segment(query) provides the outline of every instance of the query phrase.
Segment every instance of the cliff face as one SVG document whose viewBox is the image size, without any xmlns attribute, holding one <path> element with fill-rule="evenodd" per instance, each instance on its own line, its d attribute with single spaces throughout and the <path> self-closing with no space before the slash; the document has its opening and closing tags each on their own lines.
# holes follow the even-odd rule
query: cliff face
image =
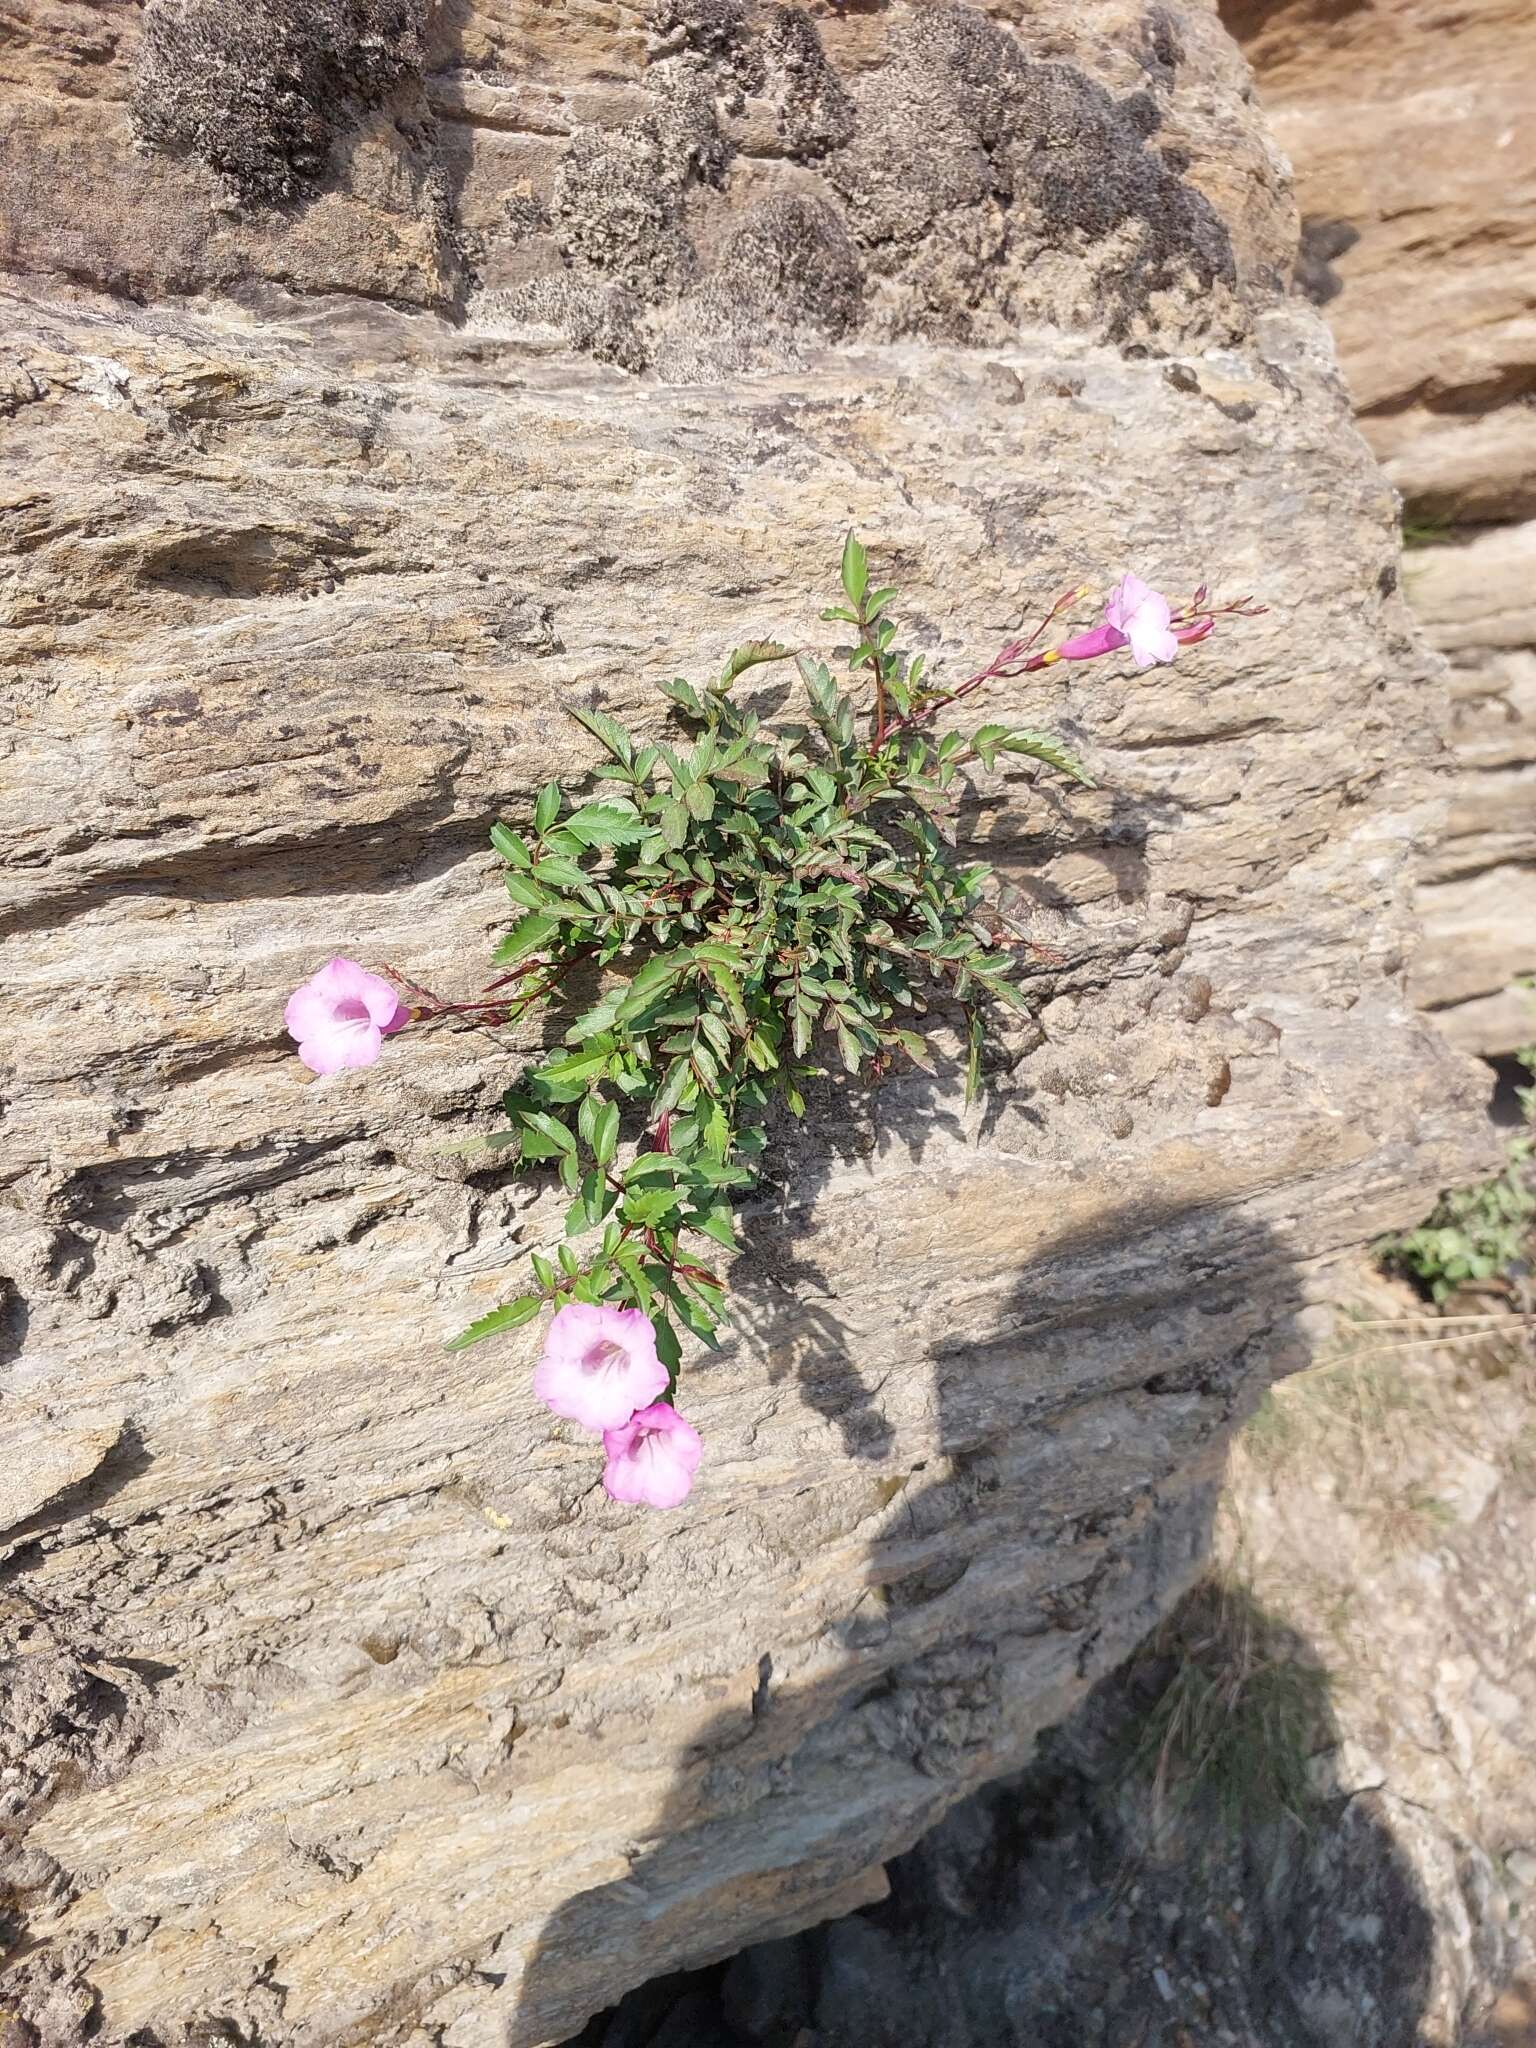
<svg viewBox="0 0 1536 2048">
<path fill-rule="evenodd" d="M 1532 1038 L 1536 1017 L 1515 981 L 1536 968 L 1536 381 L 1536 134 L 1528 116 L 1536 21 L 1517 0 L 1482 0 L 1450 17 L 1414 0 L 1375 0 L 1344 10 L 1303 0 L 1277 6 L 1229 0 L 1223 13 L 1256 69 L 1266 111 L 1294 164 L 1303 224 L 1299 279 L 1331 323 L 1365 435 L 1405 499 L 1405 594 L 1451 668 L 1459 778 L 1448 831 L 1428 870 L 1422 906 L 1428 931 L 1413 985 L 1460 1044 L 1503 1053 Z"/>
<path fill-rule="evenodd" d="M 1316 315 L 1289 298 L 1290 206 L 1235 53 L 1204 9 L 661 6 L 325 4 L 152 0 L 142 12 L 59 2 L 5 16 L 7 702 L 3 1302 L 4 1918 L 21 2042 L 203 2040 L 213 2025 L 272 2043 L 548 2041 L 645 1975 L 804 1924 L 880 1891 L 883 1862 L 972 1786 L 1009 1768 L 1179 1595 L 1201 1563 L 1225 1435 L 1268 1375 L 1302 1359 L 1316 1272 L 1479 1166 L 1463 1068 L 1405 999 L 1407 872 L 1439 820 L 1444 689 L 1397 593 L 1393 500 L 1352 429 Z M 915 638 L 955 671 L 1041 598 L 1132 563 L 1158 583 L 1258 590 L 1273 611 L 1152 673 L 1053 670 L 1010 687 L 1009 709 L 1069 734 L 1103 782 L 1070 795 L 1001 776 L 966 828 L 1036 905 L 1041 1027 L 1016 1031 L 974 1115 L 953 1076 L 823 1095 L 751 1209 L 738 1334 L 691 1382 L 709 1461 L 687 1511 L 640 1517 L 594 1495 L 588 1446 L 553 1435 L 527 1388 L 531 1340 L 449 1356 L 441 1341 L 507 1291 L 507 1268 L 559 1234 L 560 1202 L 464 1158 L 509 1078 L 505 1050 L 471 1030 L 393 1042 L 378 1068 L 311 1086 L 280 1033 L 286 991 L 337 949 L 467 993 L 504 915 L 484 832 L 590 758 L 573 702 L 660 728 L 655 683 L 767 631 L 809 643 L 850 521 L 901 585 Z"/>
</svg>

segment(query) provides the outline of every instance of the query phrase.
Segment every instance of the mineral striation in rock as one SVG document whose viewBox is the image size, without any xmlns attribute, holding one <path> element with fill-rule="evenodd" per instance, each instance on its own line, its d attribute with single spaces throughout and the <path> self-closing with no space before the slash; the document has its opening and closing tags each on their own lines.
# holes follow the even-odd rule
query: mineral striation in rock
<svg viewBox="0 0 1536 2048">
<path fill-rule="evenodd" d="M 1397 592 L 1394 499 L 1355 434 L 1318 315 L 1291 296 L 1292 206 L 1238 55 L 1205 7 L 610 4 L 596 0 L 148 0 L 143 9 L 53 0 L 4 13 L 2 118 L 5 984 L 0 1135 L 4 1937 L 14 1951 L 5 1998 L 23 2042 L 500 2045 L 557 2041 L 644 1976 L 791 1931 L 878 1893 L 884 1864 L 971 1787 L 1010 1768 L 1177 1598 L 1201 1563 L 1225 1436 L 1267 1377 L 1306 1356 L 1307 1304 L 1330 1257 L 1422 1214 L 1436 1187 L 1481 1165 L 1464 1069 L 1406 1000 L 1409 871 L 1441 815 L 1445 687 Z M 517 1059 L 484 1031 L 406 1032 L 372 1068 L 313 1084 L 281 1031 L 285 995 L 334 952 L 472 994 L 506 912 L 485 832 L 555 772 L 579 783 L 593 751 L 567 710 L 592 703 L 660 731 L 658 683 L 769 631 L 809 645 L 850 523 L 896 583 L 911 640 L 956 678 L 1044 599 L 1131 566 L 1160 587 L 1258 591 L 1271 612 L 1143 676 L 1126 663 L 1042 671 L 989 707 L 1066 733 L 1101 779 L 1090 793 L 999 775 L 962 823 L 1029 901 L 1039 1022 L 1010 1037 L 973 1114 L 954 1075 L 900 1079 L 874 1099 L 827 1084 L 747 1211 L 739 1330 L 688 1387 L 707 1458 L 686 1510 L 647 1517 L 601 1497 L 588 1448 L 530 1399 L 535 1334 L 455 1355 L 442 1346 L 561 1225 L 557 1193 L 472 1156 Z"/>
</svg>

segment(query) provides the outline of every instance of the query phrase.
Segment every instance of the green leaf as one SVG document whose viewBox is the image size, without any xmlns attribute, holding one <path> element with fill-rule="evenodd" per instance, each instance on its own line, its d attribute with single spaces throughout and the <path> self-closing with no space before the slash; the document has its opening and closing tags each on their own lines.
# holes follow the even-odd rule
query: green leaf
<svg viewBox="0 0 1536 2048">
<path fill-rule="evenodd" d="M 663 694 L 694 717 L 701 720 L 710 715 L 691 684 L 679 677 L 660 686 Z"/>
<path fill-rule="evenodd" d="M 850 528 L 845 541 L 841 564 L 842 587 L 851 605 L 858 609 L 866 592 L 868 584 L 868 567 L 866 551 Z"/>
<path fill-rule="evenodd" d="M 592 1079 L 603 1073 L 611 1056 L 608 1051 L 586 1052 L 576 1051 L 552 1059 L 530 1073 L 526 1078 L 530 1084 L 547 1083 L 562 1087 Z"/>
<path fill-rule="evenodd" d="M 613 1255 L 616 1262 L 629 1281 L 636 1304 L 645 1312 L 651 1312 L 652 1290 L 644 1270 L 643 1255 L 639 1245 L 630 1239 L 616 1244 Z"/>
<path fill-rule="evenodd" d="M 465 1349 L 488 1338 L 522 1326 L 535 1318 L 544 1305 L 542 1296 L 529 1293 L 493 1310 L 473 1323 L 447 1343 L 446 1349 L 456 1351 Z"/>
<path fill-rule="evenodd" d="M 595 1005 L 576 1019 L 565 1035 L 568 1042 L 578 1043 L 611 1029 L 617 1020 L 619 1008 L 625 997 L 625 987 L 619 986 L 605 993 Z"/>
<path fill-rule="evenodd" d="M 558 931 L 558 919 L 543 913 L 534 913 L 524 918 L 499 944 L 493 957 L 498 965 L 509 965 L 537 951 Z"/>
<path fill-rule="evenodd" d="M 966 1021 L 967 1035 L 967 1071 L 965 1101 L 968 1106 L 976 1100 L 980 1093 L 981 1081 L 980 1061 L 984 1040 L 983 1024 L 979 1013 L 973 1009 L 967 1011 Z"/>
<path fill-rule="evenodd" d="M 609 1103 L 602 1106 L 595 1120 L 591 1148 L 594 1156 L 600 1166 L 607 1166 L 615 1158 L 620 1124 L 620 1111 L 616 1104 Z"/>
<path fill-rule="evenodd" d="M 569 1129 L 555 1117 L 544 1111 L 530 1110 L 523 1113 L 527 1125 L 553 1144 L 559 1153 L 570 1156 L 574 1156 L 576 1149 L 576 1139 Z"/>
<path fill-rule="evenodd" d="M 686 840 L 688 832 L 688 813 L 683 803 L 669 800 L 662 808 L 660 819 L 660 829 L 664 843 L 673 850 L 680 849 Z"/>
<path fill-rule="evenodd" d="M 777 642 L 757 641 L 736 648 L 727 661 L 716 689 L 723 691 L 728 690 L 737 677 L 751 667 L 788 658 L 793 650 Z"/>
<path fill-rule="evenodd" d="M 534 824 L 536 833 L 542 836 L 553 823 L 559 812 L 564 797 L 558 781 L 551 780 L 541 791 L 535 805 Z"/>
<path fill-rule="evenodd" d="M 573 862 L 559 857 L 548 857 L 539 860 L 534 864 L 533 873 L 536 880 L 551 886 L 566 889 L 580 889 L 588 886 L 590 877 Z"/>
<path fill-rule="evenodd" d="M 706 821 L 712 817 L 714 809 L 714 793 L 708 781 L 700 780 L 690 785 L 686 792 L 685 799 L 686 808 L 690 815 L 699 821 Z"/>
<path fill-rule="evenodd" d="M 656 1311 L 651 1317 L 658 1357 L 674 1381 L 681 1364 L 681 1347 L 675 1331 L 665 1314 Z"/>
<path fill-rule="evenodd" d="M 509 895 L 516 904 L 529 909 L 543 909 L 547 903 L 547 891 L 528 873 L 508 869 L 504 875 L 504 881 Z"/>
<path fill-rule="evenodd" d="M 635 844 L 647 836 L 651 828 L 631 810 L 616 804 L 590 803 L 584 805 L 565 820 L 563 828 L 588 846 L 599 847 Z"/>
<path fill-rule="evenodd" d="M 634 755 L 633 743 L 627 732 L 614 721 L 601 712 L 583 707 L 568 707 L 570 714 L 602 743 L 620 764 L 627 767 L 632 763 Z"/>
<path fill-rule="evenodd" d="M 623 994 L 616 1012 L 616 1021 L 621 1024 L 632 1022 L 692 965 L 690 956 L 685 953 L 670 953 L 652 959 L 636 974 Z"/>
<path fill-rule="evenodd" d="M 1041 761 L 1084 786 L 1091 788 L 1096 786 L 1094 779 L 1070 751 L 1059 741 L 1047 734 L 1020 729 L 1010 733 L 1001 744 L 1000 751 L 1026 756 Z"/>
<path fill-rule="evenodd" d="M 491 827 L 490 840 L 493 848 L 503 859 L 520 868 L 527 868 L 531 861 L 531 855 L 525 841 L 516 833 L 503 824 L 499 823 Z"/>
<path fill-rule="evenodd" d="M 720 1204 L 712 1208 L 704 1217 L 691 1219 L 689 1227 L 705 1234 L 728 1248 L 735 1249 L 738 1242 L 735 1232 L 733 1214 L 729 1204 Z"/>
<path fill-rule="evenodd" d="M 935 1072 L 933 1056 L 925 1040 L 919 1034 L 907 1030 L 899 1029 L 892 1033 L 893 1037 L 920 1068 L 931 1074 Z"/>
</svg>

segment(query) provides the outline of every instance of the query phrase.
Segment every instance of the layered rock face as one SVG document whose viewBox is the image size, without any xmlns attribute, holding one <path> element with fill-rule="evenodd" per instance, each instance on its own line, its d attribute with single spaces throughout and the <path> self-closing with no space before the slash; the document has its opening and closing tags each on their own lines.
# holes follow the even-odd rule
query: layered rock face
<svg viewBox="0 0 1536 2048">
<path fill-rule="evenodd" d="M 1536 62 L 1536 18 L 1517 0 L 1482 0 L 1450 17 L 1415 0 L 1376 0 L 1344 10 L 1303 0 L 1277 7 L 1254 0 L 1227 0 L 1223 13 L 1256 68 L 1266 110 L 1294 164 L 1303 225 L 1299 280 L 1331 322 L 1366 436 L 1405 498 L 1405 594 L 1451 667 L 1460 778 L 1447 835 L 1428 869 L 1423 907 L 1428 933 L 1413 986 L 1461 1044 L 1486 1052 L 1505 1052 L 1536 1037 L 1536 1011 L 1515 982 L 1536 969 L 1536 290 L 1536 135 L 1530 119 L 1530 82 Z"/>
<path fill-rule="evenodd" d="M 879 1893 L 883 1864 L 968 1789 L 1012 1767 L 1183 1590 L 1201 1562 L 1225 1435 L 1267 1376 L 1305 1357 L 1308 1300 L 1333 1255 L 1420 1215 L 1437 1187 L 1481 1166 L 1465 1070 L 1406 1000 L 1408 872 L 1440 815 L 1445 691 L 1397 593 L 1394 501 L 1354 433 L 1317 315 L 1289 297 L 1290 203 L 1234 50 L 1204 9 L 559 4 L 151 0 L 141 13 L 57 0 L 4 17 L 6 743 L 0 1546 L 6 2021 L 19 2041 L 527 2044 L 561 2039 L 635 1980 L 795 1928 Z M 1087 793 L 998 776 L 963 825 L 1034 905 L 1039 1022 L 1007 1038 L 974 1114 L 954 1074 L 820 1096 L 749 1208 L 735 1336 L 686 1386 L 708 1462 L 686 1511 L 637 1516 L 596 1491 L 591 1450 L 532 1405 L 533 1334 L 459 1355 L 442 1341 L 509 1290 L 526 1250 L 558 1240 L 562 1201 L 469 1153 L 518 1061 L 487 1032 L 406 1033 L 376 1068 L 312 1086 L 280 1032 L 285 993 L 334 951 L 469 995 L 506 914 L 485 829 L 592 760 L 574 703 L 661 729 L 656 682 L 767 632 L 822 645 L 830 568 L 850 522 L 903 593 L 911 639 L 955 677 L 1042 599 L 1130 564 L 1161 585 L 1257 589 L 1273 609 L 1147 676 L 1112 664 L 1030 677 L 988 707 L 1065 733 L 1102 781 Z"/>
</svg>

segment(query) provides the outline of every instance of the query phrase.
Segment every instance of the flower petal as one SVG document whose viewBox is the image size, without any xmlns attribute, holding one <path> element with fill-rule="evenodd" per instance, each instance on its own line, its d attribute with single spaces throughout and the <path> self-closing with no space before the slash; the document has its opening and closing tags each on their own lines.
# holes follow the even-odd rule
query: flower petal
<svg viewBox="0 0 1536 2048">
<path fill-rule="evenodd" d="M 658 1402 L 634 1415 L 625 1426 L 605 1433 L 603 1486 L 609 1497 L 621 1503 L 667 1508 L 680 1505 L 689 1493 L 702 1456 L 702 1442 L 696 1430 L 669 1405 Z"/>
<path fill-rule="evenodd" d="M 1089 659 L 1126 645 L 1126 634 L 1113 624 L 1105 623 L 1064 642 L 1055 650 L 1059 658 L 1069 660 Z"/>
<path fill-rule="evenodd" d="M 293 992 L 288 999 L 284 1012 L 284 1024 L 290 1036 L 300 1041 L 326 1028 L 334 1015 L 334 1003 L 316 988 L 313 978 Z"/>
<path fill-rule="evenodd" d="M 1105 621 L 1112 626 L 1127 631 L 1130 618 L 1154 593 L 1149 586 L 1133 573 L 1128 572 L 1114 588 L 1105 606 Z"/>
<path fill-rule="evenodd" d="M 648 1318 L 638 1310 L 619 1310 L 605 1304 L 567 1303 L 553 1317 L 534 1377 L 534 1395 L 556 1414 L 596 1433 L 616 1429 L 667 1389 L 669 1376 L 657 1353 L 654 1330 Z"/>
<path fill-rule="evenodd" d="M 1152 666 L 1171 663 L 1176 657 L 1179 641 L 1164 619 L 1162 624 L 1139 613 L 1132 621 L 1129 636 L 1132 653 L 1138 668 L 1144 670 Z"/>
<path fill-rule="evenodd" d="M 299 1042 L 298 1051 L 301 1061 L 316 1075 L 329 1075 L 344 1069 L 367 1067 L 378 1058 L 382 1043 L 381 1032 L 365 1019 L 338 1022 L 332 1021 L 319 1031 Z"/>
</svg>

